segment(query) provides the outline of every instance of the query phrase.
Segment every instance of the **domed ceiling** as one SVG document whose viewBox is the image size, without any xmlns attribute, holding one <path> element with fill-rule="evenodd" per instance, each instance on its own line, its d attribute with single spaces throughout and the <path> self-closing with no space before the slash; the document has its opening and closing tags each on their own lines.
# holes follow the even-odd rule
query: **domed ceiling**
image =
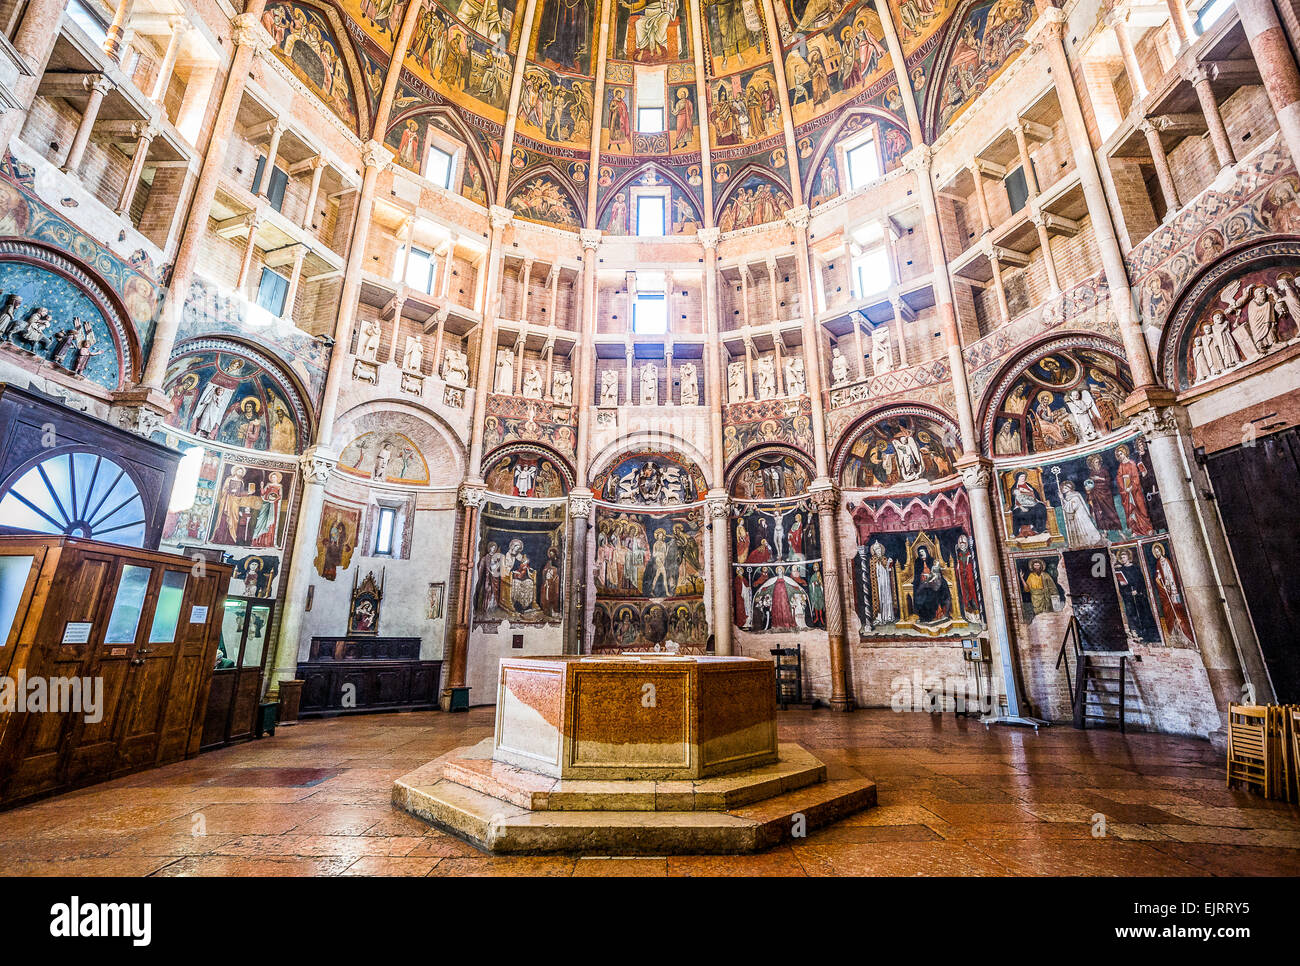
<svg viewBox="0 0 1300 966">
<path fill-rule="evenodd" d="M 418 171 L 430 142 L 453 142 L 467 145 L 460 193 L 481 205 L 504 204 L 522 218 L 571 230 L 590 225 L 615 234 L 629 232 L 630 188 L 655 184 L 668 195 L 669 232 L 689 235 L 705 224 L 706 180 L 710 182 L 714 223 L 725 231 L 777 220 L 799 195 L 812 207 L 840 193 L 834 144 L 871 126 L 886 171 L 911 147 L 900 89 L 874 0 L 774 0 L 770 9 L 765 0 L 534 0 L 527 37 L 528 0 L 429 0 L 418 17 L 385 139 L 401 164 Z M 927 139 L 932 141 L 961 114 L 1020 50 L 1035 8 L 1031 0 L 888 0 Z M 391 0 L 271 0 L 264 18 L 278 57 L 359 135 L 366 139 L 407 4 Z M 520 52 L 526 57 L 510 158 L 501 158 L 515 65 Z M 637 108 L 662 107 L 664 131 L 638 133 Z M 785 116 L 792 122 L 796 157 L 788 157 Z M 592 171 L 592 130 L 599 130 L 599 162 Z M 710 143 L 710 170 L 704 170 L 701 139 Z"/>
</svg>

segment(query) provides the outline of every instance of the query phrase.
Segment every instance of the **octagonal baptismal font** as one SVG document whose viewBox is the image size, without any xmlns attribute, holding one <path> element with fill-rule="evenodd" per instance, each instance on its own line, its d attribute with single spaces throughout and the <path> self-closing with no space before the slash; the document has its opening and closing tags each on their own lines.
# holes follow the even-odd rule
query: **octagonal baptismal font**
<svg viewBox="0 0 1300 966">
<path fill-rule="evenodd" d="M 720 853 L 758 851 L 875 804 L 875 784 L 863 778 L 829 779 L 826 765 L 796 744 L 777 742 L 774 666 L 771 661 L 742 657 L 642 654 L 504 659 L 500 663 L 494 736 L 436 759 L 396 781 L 392 800 L 399 807 L 492 852 Z"/>
</svg>

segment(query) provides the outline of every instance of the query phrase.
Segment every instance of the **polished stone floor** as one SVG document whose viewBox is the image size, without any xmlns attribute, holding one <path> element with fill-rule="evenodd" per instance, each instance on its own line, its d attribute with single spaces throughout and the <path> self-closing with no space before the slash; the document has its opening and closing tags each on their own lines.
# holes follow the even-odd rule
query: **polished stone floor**
<svg viewBox="0 0 1300 966">
<path fill-rule="evenodd" d="M 831 778 L 861 774 L 878 782 L 880 805 L 793 844 L 754 856 L 594 857 L 491 857 L 396 810 L 389 803 L 392 781 L 433 757 L 491 735 L 492 708 L 459 715 L 420 713 L 317 720 L 279 730 L 277 736 L 203 755 L 195 759 L 0 814 L 0 873 L 10 875 L 738 875 L 1300 875 L 1300 809 L 1224 788 L 1222 758 L 1205 742 L 1154 735 L 1048 728 L 1037 734 L 1021 729 L 986 729 L 971 720 L 879 710 L 843 715 L 827 711 L 781 713 L 781 740 L 797 741 L 830 765 Z"/>
</svg>

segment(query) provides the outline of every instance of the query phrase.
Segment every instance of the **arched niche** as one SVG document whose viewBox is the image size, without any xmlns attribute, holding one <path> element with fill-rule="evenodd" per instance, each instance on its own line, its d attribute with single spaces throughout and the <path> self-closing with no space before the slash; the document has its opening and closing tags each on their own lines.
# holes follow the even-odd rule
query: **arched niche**
<svg viewBox="0 0 1300 966">
<path fill-rule="evenodd" d="M 253 450 L 290 455 L 300 453 L 313 430 L 313 419 L 304 401 L 307 395 L 296 377 L 269 356 L 245 344 L 227 339 L 195 339 L 182 344 L 174 353 L 164 381 L 164 391 L 170 399 L 172 411 L 166 424 L 195 437 Z"/>
<path fill-rule="evenodd" d="M 79 260 L 47 246 L 20 239 L 0 239 L 0 342 L 35 356 L 112 392 L 136 382 L 142 365 L 139 342 L 124 302 L 98 275 Z"/>
<path fill-rule="evenodd" d="M 341 447 L 338 465 L 338 472 L 347 477 L 410 487 L 453 487 L 463 479 L 465 461 L 462 447 L 453 430 L 435 415 L 414 406 L 391 400 L 378 400 L 352 408 L 340 418 L 333 437 Z"/>
<path fill-rule="evenodd" d="M 1295 278 L 1300 274 L 1300 239 L 1289 237 L 1246 246 L 1231 251 L 1202 271 L 1178 298 L 1163 335 L 1159 354 L 1162 382 L 1179 392 L 1226 382 L 1248 370 L 1258 368 L 1300 342 L 1300 289 Z"/>
<path fill-rule="evenodd" d="M 590 482 L 597 499 L 609 503 L 639 506 L 665 506 L 693 504 L 703 499 L 708 489 L 703 473 L 691 459 L 679 453 L 665 450 L 636 449 L 624 451 L 609 462 L 608 468 L 594 475 Z"/>
<path fill-rule="evenodd" d="M 306 1 L 272 0 L 264 9 L 260 20 L 272 38 L 272 51 L 297 79 L 330 108 L 354 131 L 364 138 L 370 131 L 370 106 L 366 97 L 357 95 L 366 89 L 356 52 L 349 40 L 347 29 L 338 11 L 329 6 Z"/>
<path fill-rule="evenodd" d="M 815 475 L 813 467 L 805 455 L 790 447 L 780 446 L 765 446 L 745 454 L 733 464 L 728 489 L 731 498 L 738 500 L 760 500 L 785 499 L 806 495 Z"/>
<path fill-rule="evenodd" d="M 1038 454 L 1095 441 L 1122 427 L 1126 422 L 1120 411 L 1124 400 L 1134 387 L 1121 347 L 1101 337 L 1079 335 L 1043 343 L 1008 363 L 992 385 L 982 423 L 984 449 L 995 458 Z"/>
<path fill-rule="evenodd" d="M 771 170 L 758 165 L 748 165 L 730 177 L 730 186 L 717 202 L 717 225 L 723 231 L 740 230 L 780 221 L 785 211 L 794 206 L 789 190 Z"/>
<path fill-rule="evenodd" d="M 955 476 L 960 447 L 957 426 L 946 416 L 936 410 L 920 406 L 893 406 L 864 415 L 845 435 L 838 447 L 831 469 L 845 489 L 869 490 L 902 487 L 926 488 L 935 482 Z"/>
<path fill-rule="evenodd" d="M 585 214 L 585 206 L 570 189 L 568 181 L 553 165 L 543 164 L 530 169 L 519 177 L 511 188 L 505 205 L 522 219 L 576 232 L 581 227 Z"/>
<path fill-rule="evenodd" d="M 544 499 L 565 498 L 573 484 L 572 472 L 565 461 L 552 451 L 543 447 L 519 444 L 502 447 L 494 451 L 485 462 L 484 478 L 489 492 L 503 495 Z"/>
</svg>

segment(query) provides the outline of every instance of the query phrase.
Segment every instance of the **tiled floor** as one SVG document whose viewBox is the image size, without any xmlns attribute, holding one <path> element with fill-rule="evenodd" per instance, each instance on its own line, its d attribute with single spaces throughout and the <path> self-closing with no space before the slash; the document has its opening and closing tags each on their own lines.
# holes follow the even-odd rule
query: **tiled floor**
<svg viewBox="0 0 1300 966">
<path fill-rule="evenodd" d="M 971 720 L 884 711 L 783 713 L 779 720 L 782 739 L 800 742 L 830 765 L 832 777 L 862 774 L 878 781 L 880 805 L 792 845 L 749 857 L 690 856 L 659 858 L 491 857 L 394 809 L 389 804 L 391 781 L 429 759 L 492 734 L 491 708 L 462 715 L 423 713 L 309 721 L 262 740 L 0 814 L 0 874 L 137 875 L 828 875 L 1300 875 L 1300 809 L 1224 788 L 1221 757 L 1204 741 L 1052 727 L 1041 732 L 984 728 Z"/>
</svg>

